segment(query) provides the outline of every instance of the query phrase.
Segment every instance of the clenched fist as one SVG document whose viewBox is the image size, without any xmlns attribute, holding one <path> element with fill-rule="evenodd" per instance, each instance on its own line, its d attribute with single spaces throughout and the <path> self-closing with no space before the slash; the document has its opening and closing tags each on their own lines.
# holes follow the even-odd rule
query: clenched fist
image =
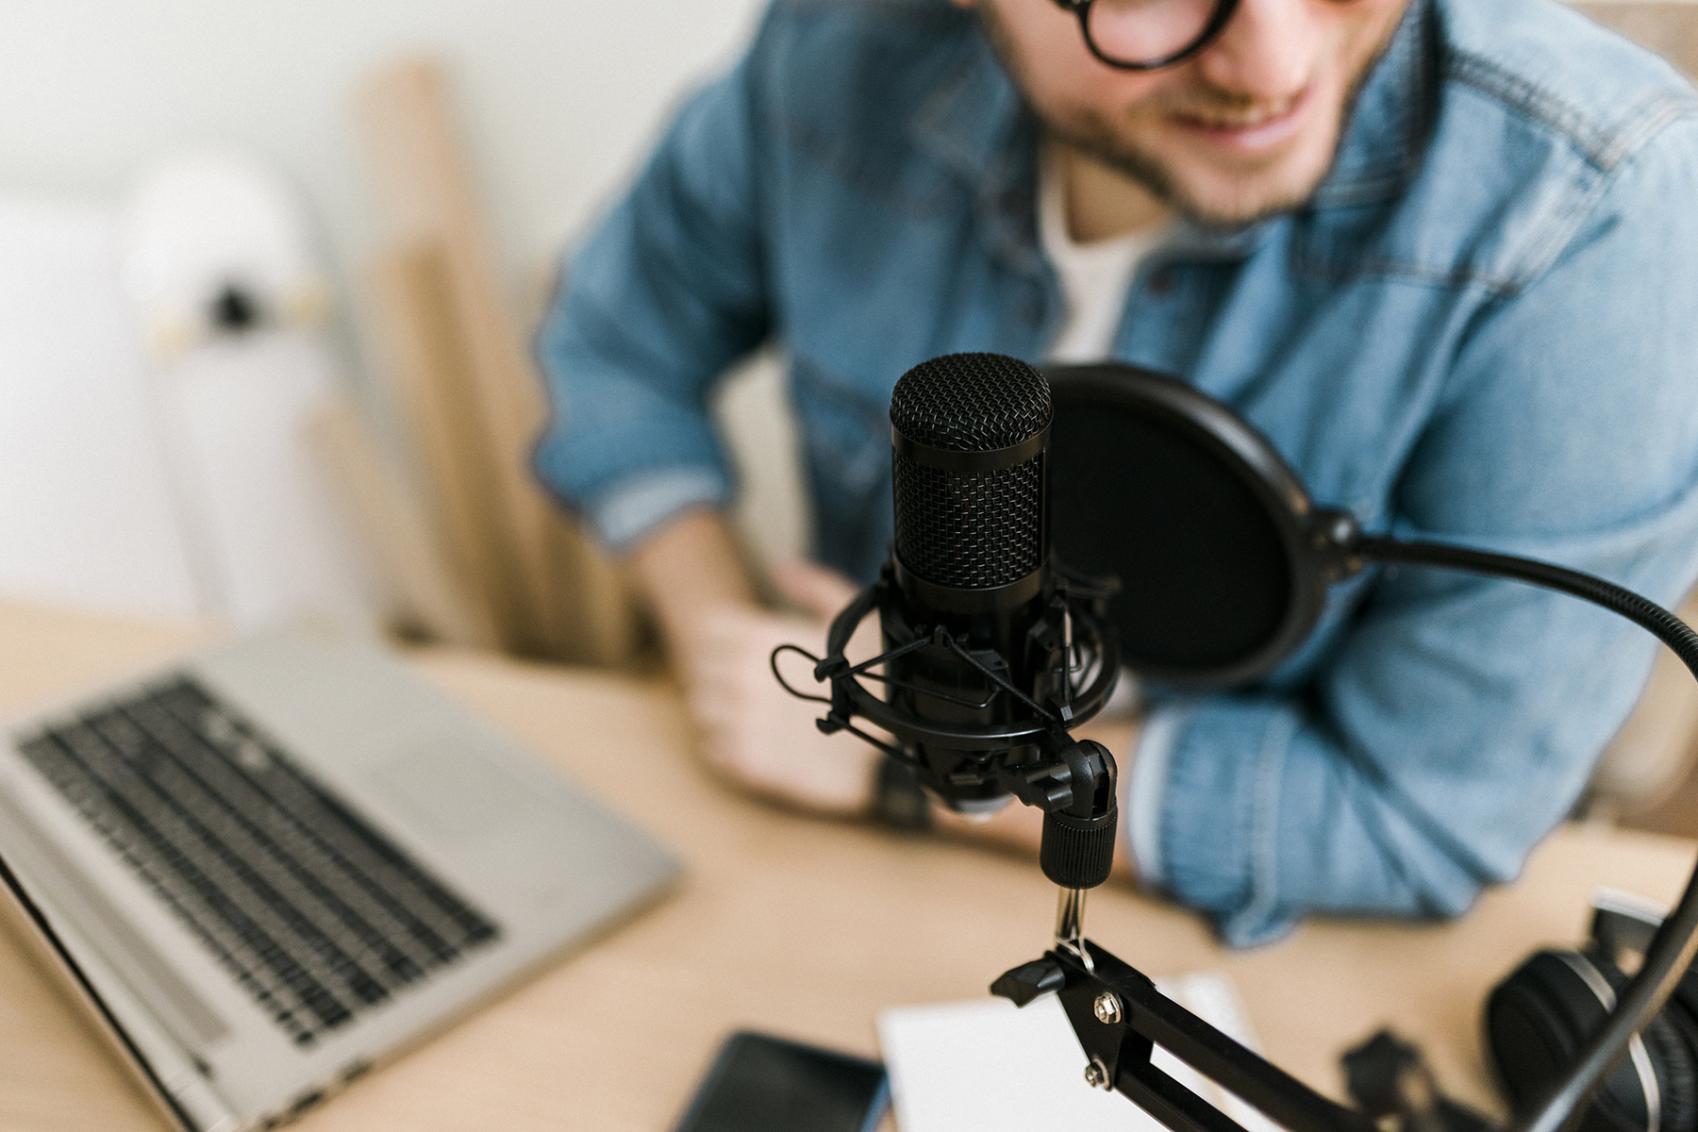
<svg viewBox="0 0 1698 1132">
<path fill-rule="evenodd" d="M 771 579 L 783 598 L 800 612 L 775 613 L 747 604 L 725 604 L 704 611 L 696 621 L 680 658 L 689 712 L 696 726 L 700 753 L 711 768 L 734 785 L 772 801 L 832 816 L 860 816 L 870 812 L 878 751 L 851 735 L 825 736 L 814 726 L 823 706 L 794 698 L 775 681 L 768 662 L 773 649 L 789 642 L 817 655 L 822 651 L 829 622 L 855 596 L 855 587 L 844 577 L 811 563 L 795 561 L 777 565 Z M 868 659 L 879 651 L 878 622 L 869 616 L 858 629 L 846 653 L 853 663 Z M 792 654 L 780 659 L 780 666 L 798 689 L 812 684 L 806 661 Z"/>
</svg>

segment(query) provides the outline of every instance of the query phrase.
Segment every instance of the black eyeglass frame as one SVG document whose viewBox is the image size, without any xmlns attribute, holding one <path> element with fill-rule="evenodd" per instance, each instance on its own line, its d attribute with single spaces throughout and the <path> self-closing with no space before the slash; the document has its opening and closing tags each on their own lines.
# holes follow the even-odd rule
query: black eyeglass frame
<svg viewBox="0 0 1698 1132">
<path fill-rule="evenodd" d="M 1090 31 L 1089 12 L 1095 0 L 1053 0 L 1058 7 L 1072 12 L 1077 18 L 1083 38 L 1092 55 L 1107 66 L 1122 70 L 1143 72 L 1157 70 L 1176 65 L 1193 57 L 1205 49 L 1225 28 L 1236 12 L 1240 0 L 1217 0 L 1214 13 L 1193 42 L 1176 52 L 1158 59 L 1146 61 L 1129 61 L 1111 56 L 1100 49 Z"/>
</svg>

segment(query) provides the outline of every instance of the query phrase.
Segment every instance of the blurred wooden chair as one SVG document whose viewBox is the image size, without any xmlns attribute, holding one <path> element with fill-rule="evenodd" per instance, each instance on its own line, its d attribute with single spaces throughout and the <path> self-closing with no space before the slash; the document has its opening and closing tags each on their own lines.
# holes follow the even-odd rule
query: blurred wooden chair
<svg viewBox="0 0 1698 1132">
<path fill-rule="evenodd" d="M 1691 776 L 1698 761 L 1698 690 L 1682 664 L 1663 648 L 1655 663 L 1652 675 L 1636 709 L 1614 739 L 1599 764 L 1592 785 L 1592 808 L 1604 815 L 1628 818 L 1651 809 L 1678 789 Z M 1668 59 L 1690 77 L 1698 79 L 1698 4 L 1677 0 L 1587 3 L 1576 5 L 1587 15 Z M 1696 589 L 1677 611 L 1684 620 L 1698 623 L 1698 593 Z M 1688 833 L 1698 833 L 1698 815 L 1694 815 Z"/>
<path fill-rule="evenodd" d="M 479 633 L 437 631 L 450 643 L 488 647 L 535 659 L 617 666 L 634 662 L 641 644 L 632 605 L 617 567 L 577 520 L 565 516 L 534 479 L 527 456 L 546 418 L 543 389 L 497 268 L 497 257 L 444 66 L 434 59 L 406 57 L 379 68 L 362 85 L 357 109 L 380 219 L 380 252 L 373 280 L 380 341 L 386 349 L 392 399 L 419 460 L 419 483 L 447 578 Z"/>
</svg>

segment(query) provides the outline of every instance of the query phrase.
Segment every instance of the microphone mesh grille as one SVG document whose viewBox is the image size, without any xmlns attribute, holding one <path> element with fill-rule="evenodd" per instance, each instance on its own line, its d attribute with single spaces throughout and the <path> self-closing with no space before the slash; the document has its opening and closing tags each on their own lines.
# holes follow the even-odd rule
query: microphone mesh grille
<svg viewBox="0 0 1698 1132">
<path fill-rule="evenodd" d="M 983 454 L 1013 447 L 1038 435 L 1051 423 L 1052 403 L 1048 382 L 1036 369 L 1016 359 L 991 353 L 961 353 L 936 358 L 914 367 L 895 385 L 890 414 L 894 430 L 922 452 L 896 450 L 893 465 L 896 553 L 907 570 L 936 585 L 967 589 L 997 588 L 1020 580 L 1039 567 L 1046 553 L 1045 482 L 1046 455 L 1042 450 L 1020 463 L 973 472 L 941 469 L 924 460 L 923 449 Z"/>
<path fill-rule="evenodd" d="M 896 383 L 889 414 L 894 427 L 911 441 L 938 449 L 968 452 L 989 451 L 1014 445 L 1031 437 L 1051 422 L 1052 404 L 1048 382 L 1036 369 L 1017 359 L 992 353 L 958 353 L 935 358 L 912 368 Z"/>
<path fill-rule="evenodd" d="M 1014 583 L 1039 566 L 1043 555 L 1043 453 L 1016 465 L 974 474 L 953 473 L 916 462 L 901 454 L 895 456 L 894 477 L 897 552 L 905 568 L 936 585 L 963 588 L 988 588 Z"/>
</svg>

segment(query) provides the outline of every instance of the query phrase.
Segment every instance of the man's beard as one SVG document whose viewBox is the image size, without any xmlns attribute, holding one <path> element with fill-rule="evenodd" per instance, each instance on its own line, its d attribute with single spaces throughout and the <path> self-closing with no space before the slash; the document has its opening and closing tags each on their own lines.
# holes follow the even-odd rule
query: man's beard
<svg viewBox="0 0 1698 1132">
<path fill-rule="evenodd" d="M 1105 120 L 1095 114 L 1080 122 L 1057 122 L 1038 114 L 1047 132 L 1054 138 L 1090 158 L 1129 177 L 1181 215 L 1204 227 L 1229 228 L 1245 226 L 1302 208 L 1325 178 L 1336 158 L 1336 146 L 1326 168 L 1315 176 L 1312 183 L 1258 200 L 1253 207 L 1235 208 L 1204 201 L 1188 191 L 1163 161 L 1122 139 Z"/>
<path fill-rule="evenodd" d="M 1333 147 L 1325 166 L 1307 185 L 1276 194 L 1246 209 L 1221 209 L 1199 199 L 1185 189 L 1165 162 L 1119 136 L 1106 116 L 1094 110 L 1075 121 L 1061 121 L 1043 113 L 1030 98 L 1018 54 L 992 3 L 976 4 L 988 40 L 1030 110 L 1050 136 L 1090 158 L 1127 176 L 1174 210 L 1201 226 L 1219 228 L 1241 227 L 1297 210 L 1306 204 L 1329 175 L 1361 91 L 1390 41 L 1389 35 L 1350 82 L 1343 101 Z M 1237 111 L 1246 108 L 1247 99 L 1215 91 L 1205 99 L 1190 98 L 1168 109 Z"/>
</svg>

